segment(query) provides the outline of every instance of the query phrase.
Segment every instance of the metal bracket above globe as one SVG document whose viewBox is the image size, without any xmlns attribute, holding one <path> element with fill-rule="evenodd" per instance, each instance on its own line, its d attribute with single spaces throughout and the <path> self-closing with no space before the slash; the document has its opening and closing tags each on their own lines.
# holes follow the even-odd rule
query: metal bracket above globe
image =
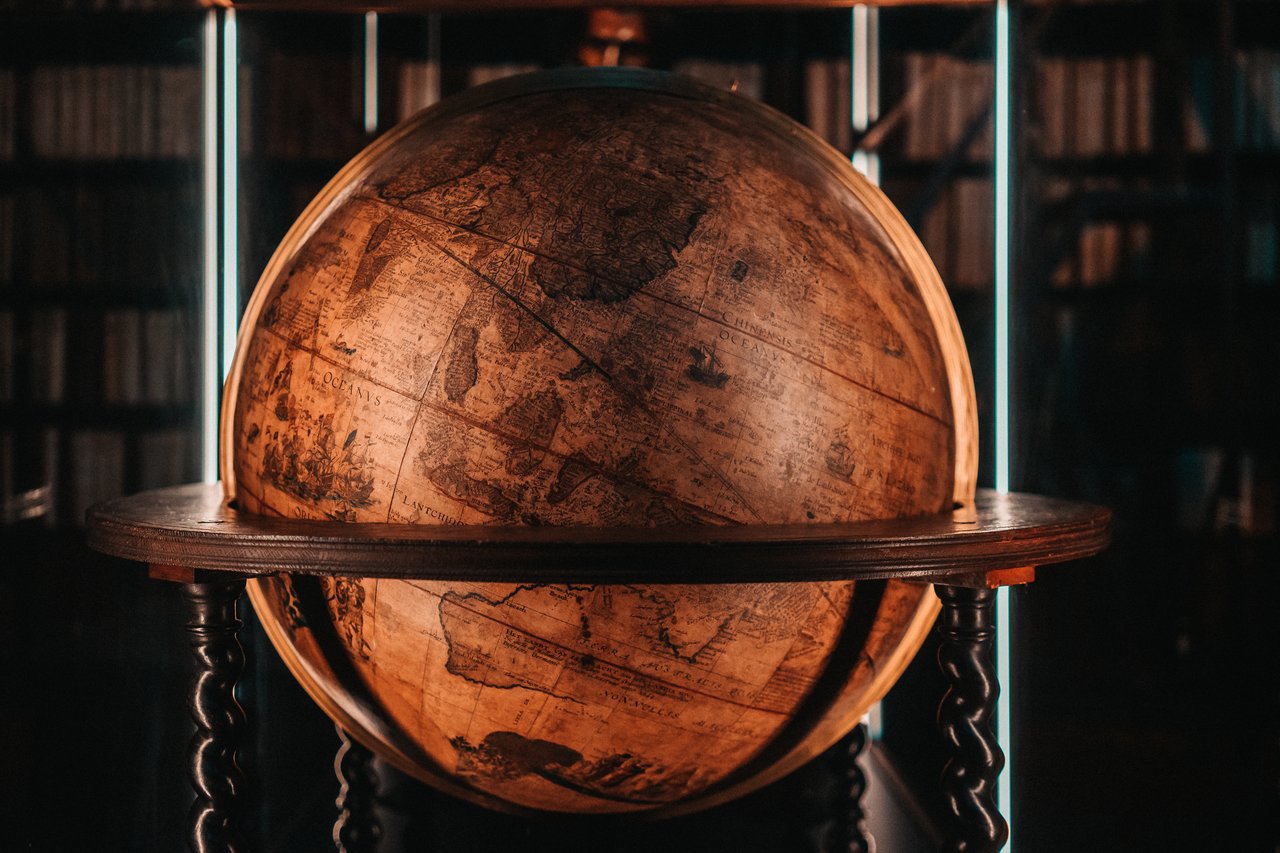
<svg viewBox="0 0 1280 853">
<path fill-rule="evenodd" d="M 503 80 L 443 101 L 388 133 L 347 165 L 306 210 L 273 256 L 249 304 L 224 400 L 222 478 L 241 511 L 294 518 L 389 524 L 618 527 L 826 524 L 932 515 L 973 504 L 976 473 L 976 417 L 968 357 L 944 287 L 920 244 L 892 205 L 833 150 L 780 113 L 741 97 L 656 71 L 572 69 Z M 840 580 L 746 584 L 526 584 L 278 575 L 252 584 L 251 597 L 278 651 L 320 705 L 378 753 L 428 781 L 488 804 L 576 812 L 680 810 L 708 805 L 774 780 L 836 741 L 886 691 L 918 647 L 938 608 L 928 586 Z"/>
</svg>

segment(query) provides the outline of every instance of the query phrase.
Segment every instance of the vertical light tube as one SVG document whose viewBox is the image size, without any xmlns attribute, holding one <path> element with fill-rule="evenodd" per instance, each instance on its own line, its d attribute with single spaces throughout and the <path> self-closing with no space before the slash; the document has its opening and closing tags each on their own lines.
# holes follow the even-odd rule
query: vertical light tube
<svg viewBox="0 0 1280 853">
<path fill-rule="evenodd" d="M 222 118 L 222 364 L 221 376 L 224 381 L 234 355 L 239 319 L 238 198 L 238 52 L 235 13 L 233 9 L 226 9 L 223 20 Z"/>
<path fill-rule="evenodd" d="M 851 11 L 850 71 L 851 103 L 850 118 L 855 137 L 866 132 L 879 115 L 878 8 L 855 4 Z M 879 185 L 879 156 L 872 152 L 853 150 L 852 165 L 873 184 Z M 882 703 L 876 702 L 863 719 L 872 740 L 879 740 L 883 733 L 884 716 Z"/>
<path fill-rule="evenodd" d="M 856 5 L 852 9 L 850 57 L 851 67 L 851 124 L 856 135 L 864 134 L 879 116 L 878 19 L 878 9 L 864 5 Z M 879 157 L 874 153 L 855 149 L 852 159 L 853 166 L 875 184 L 879 184 Z"/>
<path fill-rule="evenodd" d="M 377 132 L 379 115 L 378 92 L 378 18 L 377 12 L 366 12 L 364 18 L 364 128 L 367 135 Z"/>
<path fill-rule="evenodd" d="M 202 66 L 202 101 L 203 123 L 202 156 L 203 246 L 201 317 L 201 391 L 200 438 L 201 454 L 200 475 L 203 482 L 216 482 L 218 475 L 218 414 L 220 378 L 219 342 L 218 209 L 218 11 L 210 9 L 206 14 L 203 33 Z"/>
<path fill-rule="evenodd" d="M 994 267 L 995 383 L 995 483 L 997 491 L 1008 492 L 1011 482 L 1010 363 L 1010 304 L 1011 272 L 1010 267 L 1012 178 L 1011 165 L 1012 129 L 1011 26 L 1009 0 L 997 0 L 995 19 L 994 165 L 995 247 Z M 997 705 L 997 736 L 1007 761 L 996 786 L 999 809 L 1010 823 L 1009 849 L 1014 850 L 1012 818 L 1012 780 L 1011 667 L 1012 630 L 1009 589 L 998 590 L 996 606 L 997 642 L 997 671 L 1002 690 Z"/>
<path fill-rule="evenodd" d="M 1010 348 L 1009 334 L 1010 248 L 1011 142 L 1010 113 L 1011 90 L 1010 67 L 1010 29 L 1008 0 L 998 0 L 996 12 L 995 101 L 995 184 L 994 188 L 995 218 L 995 428 L 995 484 L 998 491 L 1005 492 L 1010 489 L 1010 408 L 1009 402 Z"/>
</svg>

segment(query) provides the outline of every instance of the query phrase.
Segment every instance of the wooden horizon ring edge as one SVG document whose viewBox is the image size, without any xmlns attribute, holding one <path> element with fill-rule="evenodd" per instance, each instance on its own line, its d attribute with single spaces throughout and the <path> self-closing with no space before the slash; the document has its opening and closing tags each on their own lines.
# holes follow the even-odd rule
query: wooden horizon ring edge
<svg viewBox="0 0 1280 853">
<path fill-rule="evenodd" d="M 199 7 L 261 12 L 330 12 L 353 13 L 368 12 L 417 14 L 431 12 L 453 13 L 516 11 L 546 11 L 612 8 L 719 10 L 727 8 L 766 11 L 844 9 L 861 4 L 884 7 L 929 5 L 976 6 L 989 4 L 990 0 L 863 0 L 633 0 L 623 3 L 612 0 L 476 0 L 372 0 L 368 2 L 350 2 L 346 0 L 198 0 Z"/>
<path fill-rule="evenodd" d="M 889 579 L 980 585 L 995 571 L 1045 565 L 1094 555 L 1108 544 L 1111 512 L 1098 506 L 1031 495 L 978 490 L 974 507 L 940 515 L 842 524 L 724 526 L 637 528 L 412 525 L 287 519 L 240 512 L 226 502 L 219 483 L 173 486 L 103 503 L 89 510 L 88 544 L 97 551 L 151 565 L 249 576 L 290 573 L 430 580 L 527 583 L 666 583 L 697 584 Z"/>
</svg>

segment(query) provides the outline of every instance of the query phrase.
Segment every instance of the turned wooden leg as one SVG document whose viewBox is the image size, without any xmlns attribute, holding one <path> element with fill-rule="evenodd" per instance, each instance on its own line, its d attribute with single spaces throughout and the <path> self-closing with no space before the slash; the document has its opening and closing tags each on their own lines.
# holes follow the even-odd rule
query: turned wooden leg
<svg viewBox="0 0 1280 853">
<path fill-rule="evenodd" d="M 938 653 L 939 662 L 949 684 L 938 710 L 938 723 L 951 755 L 943 772 L 943 789 L 952 819 L 943 848 L 948 853 L 997 853 L 1008 839 L 1008 827 L 995 802 L 996 783 L 1005 759 L 991 727 L 1000 687 L 993 663 L 995 589 L 935 586 L 943 607 L 939 625 L 942 643 Z"/>
<path fill-rule="evenodd" d="M 859 723 L 842 742 L 837 754 L 845 784 L 845 794 L 843 806 L 837 814 L 837 845 L 835 849 L 841 853 L 870 853 L 875 849 L 866 827 L 866 817 L 863 807 L 863 799 L 867 789 L 867 778 L 859 762 L 868 745 L 869 733 L 866 723 Z"/>
<path fill-rule="evenodd" d="M 333 830 L 333 839 L 339 853 L 375 853 L 382 831 L 374 810 L 378 780 L 374 770 L 372 753 L 352 738 L 339 726 L 337 732 L 341 742 L 335 761 L 335 771 L 341 786 L 336 802 L 339 809 L 339 815 Z"/>
<path fill-rule="evenodd" d="M 244 589 L 243 579 L 182 585 L 188 609 L 187 630 L 195 664 L 187 705 L 197 728 L 189 746 L 189 773 L 196 797 L 189 813 L 189 849 L 195 853 L 243 853 L 247 848 L 239 829 L 240 811 L 244 789 L 244 776 L 237 762 L 237 750 L 246 717 L 234 694 L 234 688 L 244 669 L 244 654 L 237 634 L 241 624 L 236 614 L 237 601 Z"/>
</svg>

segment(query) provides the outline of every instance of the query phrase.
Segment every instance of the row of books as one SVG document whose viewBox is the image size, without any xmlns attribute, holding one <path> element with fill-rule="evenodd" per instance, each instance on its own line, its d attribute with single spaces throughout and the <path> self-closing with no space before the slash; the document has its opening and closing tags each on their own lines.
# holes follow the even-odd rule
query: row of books
<svg viewBox="0 0 1280 853">
<path fill-rule="evenodd" d="M 720 88 L 729 89 L 758 100 L 764 98 L 765 70 L 761 63 L 726 61 L 702 58 L 686 58 L 674 62 L 670 70 Z M 440 99 L 442 92 L 441 64 L 433 60 L 407 60 L 399 64 L 398 81 L 397 119 L 403 120 Z M 476 86 L 496 80 L 537 70 L 539 65 L 531 63 L 488 63 L 468 66 L 464 78 L 466 87 Z M 844 65 L 845 89 L 847 93 L 848 61 Z"/>
<path fill-rule="evenodd" d="M 199 156 L 202 133 L 200 68 L 192 65 L 38 65 L 31 73 L 30 141 L 37 156 L 62 159 L 193 158 Z M 1121 57 L 1040 57 L 1033 68 L 1039 150 L 1046 157 L 1091 157 L 1147 153 L 1153 142 L 1154 62 L 1151 56 L 1139 54 Z M 350 66 L 323 57 L 267 56 L 260 75 L 267 154 L 284 158 L 346 158 L 363 143 L 357 107 L 333 116 L 331 92 L 354 88 Z M 969 127 L 990 109 L 994 81 L 992 64 L 934 52 L 913 51 L 900 54 L 903 105 L 902 153 L 907 159 L 933 160 L 947 155 Z M 1235 143 L 1262 150 L 1280 147 L 1280 51 L 1244 50 L 1236 56 Z M 805 68 L 807 118 L 814 130 L 842 150 L 849 150 L 849 62 L 843 58 L 811 60 Z M 677 61 L 672 70 L 758 98 L 765 92 L 765 67 L 757 62 L 688 58 Z M 1193 59 L 1186 105 L 1187 133 L 1192 149 L 1211 147 L 1214 74 L 1210 59 Z M 400 67 L 398 101 L 400 119 L 440 98 L 440 63 L 407 61 Z M 19 130 L 17 76 L 12 68 L 0 70 L 0 160 L 14 158 Z M 239 88 L 243 152 L 251 150 L 252 71 L 244 67 Z M 481 64 L 467 69 L 468 86 L 533 69 L 529 64 Z M 990 157 L 992 123 L 988 120 L 964 154 L 972 161 Z"/>
<path fill-rule="evenodd" d="M 1280 151 L 1280 51 L 1257 49 L 1237 52 L 1233 65 L 1233 113 L 1231 127 L 1233 145 L 1247 150 L 1264 151 Z M 1188 147 L 1195 152 L 1212 150 L 1215 122 L 1212 107 L 1216 100 L 1214 67 L 1210 59 L 1201 57 L 1192 60 L 1190 85 L 1185 104 L 1185 129 Z"/>
<path fill-rule="evenodd" d="M 15 197 L 11 194 L 0 192 L 0 289 L 14 280 L 14 260 L 17 249 L 15 234 Z"/>
<path fill-rule="evenodd" d="M 1150 55 L 1138 54 L 1124 57 L 1092 58 L 1041 57 L 1035 64 L 1035 107 L 1040 120 L 1037 124 L 1039 153 L 1049 158 L 1120 156 L 1149 153 L 1153 147 L 1154 61 Z"/>
<path fill-rule="evenodd" d="M 902 79 L 901 108 L 903 113 L 900 135 L 901 155 L 908 160 L 936 160 L 948 156 L 964 137 L 971 125 L 982 123 L 979 132 L 962 153 L 965 160 L 980 161 L 991 158 L 994 144 L 990 111 L 994 90 L 994 70 L 990 62 L 974 61 L 932 52 L 906 52 L 900 55 Z"/>
<path fill-rule="evenodd" d="M 937 201 L 925 214 L 919 230 L 920 238 L 947 286 L 953 291 L 985 290 L 991 287 L 994 274 L 994 190 L 991 178 L 965 178 L 954 179 L 943 191 Z"/>
<path fill-rule="evenodd" d="M 1154 59 L 1148 55 L 1110 58 L 1042 58 L 1036 62 L 1036 95 L 1039 116 L 1039 151 L 1046 157 L 1091 157 L 1142 154 L 1152 151 L 1155 82 Z M 1280 150 L 1280 50 L 1253 49 L 1236 52 L 1233 62 L 1231 145 L 1247 150 L 1270 151 Z M 1212 58 L 1201 56 L 1190 59 L 1188 82 L 1183 94 L 1183 121 L 1187 150 L 1206 153 L 1214 148 L 1215 119 L 1212 106 L 1218 101 L 1216 71 Z"/>
<path fill-rule="evenodd" d="M 22 188 L 10 194 L 0 193 L 0 289 L 14 285 L 20 275 L 23 285 L 81 285 L 174 282 L 198 282 L 203 241 L 200 188 L 194 181 L 148 185 L 109 182 L 59 187 Z"/>
<path fill-rule="evenodd" d="M 195 382 L 195 355 L 191 342 L 197 339 L 190 317 L 181 309 L 119 309 L 103 313 L 102 398 L 105 403 L 120 404 L 148 403 L 155 404 L 184 404 L 192 401 Z"/>
<path fill-rule="evenodd" d="M 979 178 L 961 178 L 952 182 L 925 216 L 920 231 L 921 240 L 951 291 L 979 291 L 991 288 L 994 276 L 994 201 L 992 180 Z M 1151 238 L 1151 225 L 1140 221 L 1099 221 L 1085 223 L 1050 276 L 1052 285 L 1060 288 L 1101 286 L 1128 277 L 1140 276 L 1147 267 Z"/>
<path fill-rule="evenodd" d="M 16 153 L 17 115 L 17 75 L 13 69 L 3 67 L 0 71 L 0 161 L 13 159 Z"/>
<path fill-rule="evenodd" d="M 0 310 L 0 404 L 10 403 L 15 398 L 15 381 L 17 346 L 16 332 L 17 328 L 13 311 Z"/>
<path fill-rule="evenodd" d="M 349 61 L 336 61 L 326 56 L 271 53 L 264 57 L 252 76 L 259 87 L 255 90 L 241 82 L 241 111 L 259 117 L 253 144 L 261 143 L 261 150 L 267 157 L 288 160 L 347 160 L 368 142 L 364 132 L 362 94 L 356 91 L 356 79 Z M 248 108 L 244 98 L 254 99 Z"/>
<path fill-rule="evenodd" d="M 68 159 L 165 158 L 196 158 L 200 155 L 203 133 L 201 68 L 191 65 L 98 65 L 38 66 L 31 73 L 31 110 L 30 127 L 32 152 L 39 157 Z"/>
<path fill-rule="evenodd" d="M 396 117 L 398 121 L 402 121 L 440 100 L 442 91 L 441 64 L 436 60 L 408 60 L 401 63 L 398 72 L 398 96 Z"/>
<path fill-rule="evenodd" d="M 132 431 L 45 428 L 36 432 L 19 434 L 12 431 L 0 431 L 0 500 L 7 505 L 31 485 L 20 480 L 16 473 L 19 462 L 30 469 L 33 458 L 38 461 L 43 474 L 41 506 L 43 523 L 51 527 L 83 525 L 86 511 L 93 505 L 132 492 L 178 484 L 195 479 L 198 438 L 192 428 L 178 428 Z"/>
<path fill-rule="evenodd" d="M 1256 285 L 1276 285 L 1280 280 L 1280 222 L 1277 218 L 1277 211 L 1257 211 L 1249 218 L 1245 228 L 1245 282 Z"/>
<path fill-rule="evenodd" d="M 73 339 L 67 308 L 42 308 L 29 311 L 24 338 L 28 343 L 31 402 L 52 405 L 68 403 L 75 389 L 96 389 L 76 403 L 119 405 L 186 405 L 193 401 L 197 355 L 193 343 L 197 338 L 188 313 L 180 309 L 117 309 L 104 312 L 93 321 L 101 324 L 99 330 L 76 327 L 81 334 Z M 17 360 L 18 319 L 15 311 L 0 311 L 0 403 L 14 402 L 21 368 Z M 97 377 L 69 376 L 69 369 L 101 373 Z M 101 350 L 84 344 L 97 340 L 96 331 L 100 331 Z"/>
<path fill-rule="evenodd" d="M 1145 153 L 1151 151 L 1154 92 L 1154 62 L 1151 56 L 1138 54 L 1124 57 L 1098 58 L 1041 57 L 1034 65 L 1035 132 L 1038 152 L 1049 158 L 1094 157 Z M 948 156 L 972 129 L 976 129 L 961 158 L 979 163 L 992 157 L 994 123 L 990 117 L 994 88 L 993 64 L 930 52 L 907 52 L 901 55 L 903 125 L 900 138 L 901 155 L 908 160 L 936 160 Z"/>
<path fill-rule="evenodd" d="M 850 151 L 852 143 L 850 62 L 846 57 L 809 60 L 805 66 L 805 115 L 807 126 L 839 150 Z M 692 57 L 674 61 L 670 70 L 719 88 L 727 89 L 758 100 L 764 100 L 767 72 L 761 63 Z M 403 120 L 440 99 L 442 89 L 440 62 L 427 60 L 410 60 L 401 63 L 398 70 L 397 120 Z M 467 69 L 466 84 L 472 86 L 537 69 L 536 65 L 526 63 L 478 64 Z"/>
<path fill-rule="evenodd" d="M 1137 221 L 1101 221 L 1087 223 L 1081 228 L 1078 238 L 1052 274 L 1051 283 L 1055 288 L 1091 288 L 1114 283 L 1118 280 L 1140 277 L 1148 270 L 1152 230 L 1149 223 Z"/>
<path fill-rule="evenodd" d="M 985 290 L 993 281 L 994 226 L 993 187 L 990 179 L 962 178 L 953 181 L 925 216 L 920 229 L 920 238 L 949 288 L 955 291 Z M 1104 220 L 1084 222 L 1065 248 L 1065 253 L 1051 274 L 1050 284 L 1059 289 L 1100 287 L 1120 281 L 1147 278 L 1151 273 L 1152 224 L 1141 220 Z M 1244 227 L 1244 280 L 1252 286 L 1273 286 L 1280 281 L 1280 226 L 1273 210 L 1252 211 Z"/>
<path fill-rule="evenodd" d="M 851 64 L 847 57 L 809 60 L 805 66 L 805 123 L 817 135 L 842 152 L 851 153 L 853 142 L 852 109 L 853 94 L 852 89 Z"/>
</svg>

